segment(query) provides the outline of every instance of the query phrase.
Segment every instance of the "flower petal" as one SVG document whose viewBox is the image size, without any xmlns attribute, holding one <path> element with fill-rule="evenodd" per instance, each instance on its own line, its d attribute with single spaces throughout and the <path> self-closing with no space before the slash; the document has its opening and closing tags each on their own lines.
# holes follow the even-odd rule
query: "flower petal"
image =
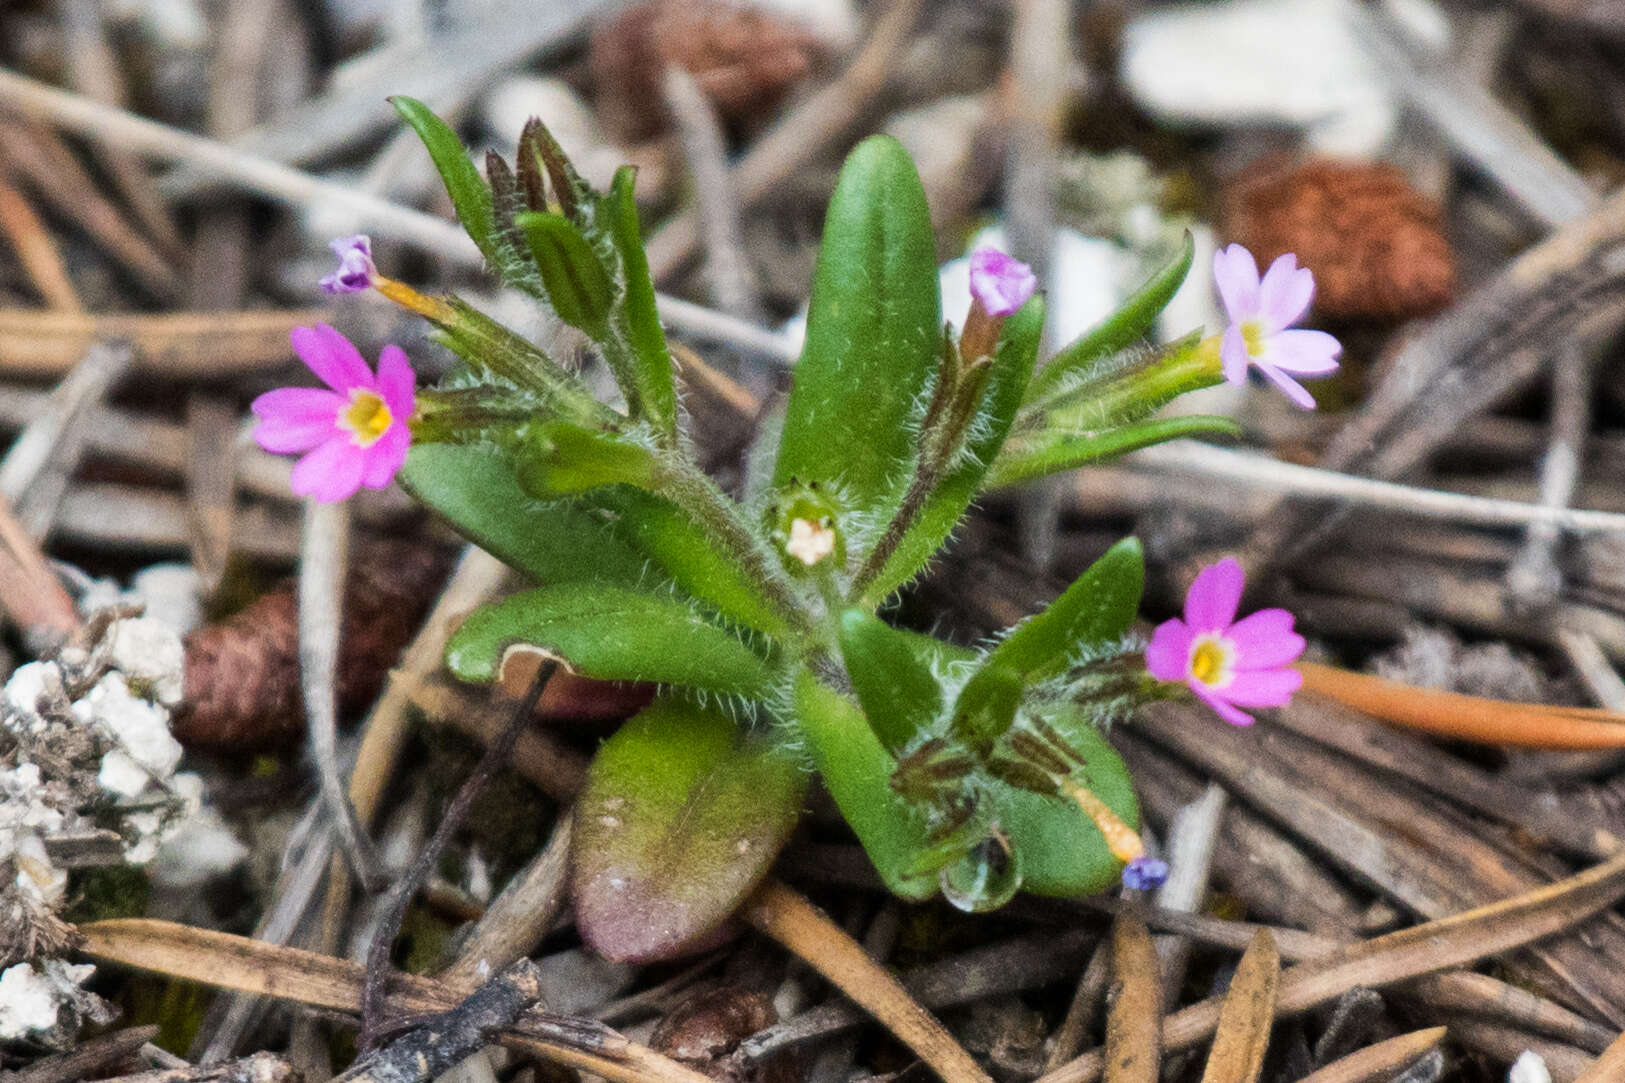
<svg viewBox="0 0 1625 1083">
<path fill-rule="evenodd" d="M 1244 385 L 1246 381 L 1246 374 L 1250 359 L 1240 325 L 1232 322 L 1222 335 L 1220 346 L 1220 354 L 1223 374 L 1226 381 L 1234 385 Z"/>
<path fill-rule="evenodd" d="M 1257 368 L 1293 402 L 1301 408 L 1311 410 L 1315 409 L 1315 401 L 1312 395 L 1294 380 L 1272 364 L 1260 362 Z"/>
<path fill-rule="evenodd" d="M 290 335 L 294 350 L 309 368 L 335 391 L 346 394 L 355 387 L 373 388 L 375 381 L 371 371 L 355 346 L 329 325 L 319 324 L 315 327 L 295 327 Z"/>
<path fill-rule="evenodd" d="M 1269 332 L 1277 332 L 1289 327 L 1300 319 L 1308 308 L 1315 291 L 1314 277 L 1311 271 L 1298 267 L 1296 254 L 1286 253 L 1276 259 L 1263 276 L 1259 296 L 1259 314 Z"/>
<path fill-rule="evenodd" d="M 1286 705 L 1302 683 L 1303 677 L 1299 671 L 1288 667 L 1255 671 L 1237 672 L 1230 684 L 1219 692 L 1226 700 L 1243 707 L 1277 707 Z"/>
<path fill-rule="evenodd" d="M 1157 626 L 1144 654 L 1147 669 L 1153 677 L 1163 681 L 1177 682 L 1186 680 L 1189 674 L 1189 660 L 1193 635 L 1189 627 L 1181 619 L 1173 618 Z"/>
<path fill-rule="evenodd" d="M 1187 593 L 1184 610 L 1185 621 L 1193 634 L 1225 632 L 1235 618 L 1245 582 L 1245 572 L 1234 558 L 1226 558 L 1205 568 L 1196 576 Z"/>
<path fill-rule="evenodd" d="M 1255 721 L 1251 716 L 1237 709 L 1199 681 L 1192 679 L 1188 683 L 1198 698 L 1217 713 L 1223 720 L 1237 726 L 1250 726 Z"/>
<path fill-rule="evenodd" d="M 1249 250 L 1237 243 L 1215 252 L 1213 264 L 1214 280 L 1230 321 L 1235 324 L 1258 315 L 1260 285 L 1256 262 Z"/>
<path fill-rule="evenodd" d="M 1290 665 L 1300 657 L 1306 646 L 1306 640 L 1294 631 L 1294 615 L 1281 607 L 1257 611 L 1235 623 L 1225 633 L 1236 649 L 1232 664 L 1235 671 L 1253 671 Z"/>
<path fill-rule="evenodd" d="M 362 465 L 361 484 L 372 489 L 381 489 L 388 486 L 404 463 L 410 444 L 410 431 L 404 422 L 397 421 L 370 446 L 361 451 Z"/>
<path fill-rule="evenodd" d="M 404 351 L 396 345 L 385 345 L 380 355 L 377 374 L 377 390 L 388 407 L 395 422 L 404 425 L 410 418 L 415 405 L 415 374 Z"/>
<path fill-rule="evenodd" d="M 1339 367 L 1337 358 L 1343 348 L 1337 338 L 1325 332 L 1313 330 L 1291 329 L 1273 334 L 1269 340 L 1270 348 L 1266 361 L 1282 370 L 1296 375 L 1313 376 L 1329 374 Z"/>
<path fill-rule="evenodd" d="M 344 404 L 343 398 L 332 391 L 315 388 L 281 388 L 259 395 L 251 405 L 252 412 L 260 419 L 254 430 L 255 441 L 266 451 L 277 454 L 294 453 L 308 451 L 335 434 L 335 416 Z"/>
<path fill-rule="evenodd" d="M 362 451 L 353 444 L 347 435 L 341 434 L 323 443 L 295 464 L 290 476 L 290 487 L 296 495 L 311 497 L 323 503 L 346 499 L 354 494 L 360 484 L 363 468 Z"/>
</svg>

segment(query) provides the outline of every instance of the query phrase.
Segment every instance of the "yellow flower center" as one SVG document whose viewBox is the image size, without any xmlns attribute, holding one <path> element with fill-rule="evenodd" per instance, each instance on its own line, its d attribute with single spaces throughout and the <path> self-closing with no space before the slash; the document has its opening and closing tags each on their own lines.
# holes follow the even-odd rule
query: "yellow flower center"
<svg viewBox="0 0 1625 1083">
<path fill-rule="evenodd" d="M 1211 637 L 1204 637 L 1196 640 L 1192 647 L 1189 665 L 1190 676 L 1210 687 L 1219 687 L 1228 683 L 1230 675 L 1228 671 L 1231 659 L 1231 650 L 1224 640 Z"/>
<path fill-rule="evenodd" d="M 351 391 L 351 404 L 339 413 L 337 420 L 338 425 L 352 432 L 355 445 L 363 448 L 371 446 L 390 428 L 394 419 L 388 406 L 378 394 L 369 390 L 358 388 Z"/>
<path fill-rule="evenodd" d="M 1256 358 L 1260 357 L 1263 351 L 1265 340 L 1265 331 L 1261 321 L 1255 319 L 1243 321 L 1240 326 L 1241 335 L 1246 349 L 1250 357 Z"/>
</svg>

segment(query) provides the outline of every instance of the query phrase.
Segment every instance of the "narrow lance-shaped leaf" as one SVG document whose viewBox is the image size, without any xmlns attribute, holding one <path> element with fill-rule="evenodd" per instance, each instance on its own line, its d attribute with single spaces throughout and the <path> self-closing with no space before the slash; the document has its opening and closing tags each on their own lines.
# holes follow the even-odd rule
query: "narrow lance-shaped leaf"
<svg viewBox="0 0 1625 1083">
<path fill-rule="evenodd" d="M 955 706 L 953 725 L 956 733 L 974 747 L 986 749 L 1009 725 L 1014 711 L 994 710 L 992 705 L 1006 702 L 1012 682 L 1018 687 L 1061 674 L 1083 649 L 1120 641 L 1133 624 L 1143 589 L 1143 554 L 1138 540 L 1130 537 L 1116 544 L 1045 609 L 1016 627 L 991 653 L 962 690 Z"/>
<path fill-rule="evenodd" d="M 565 584 L 523 592 L 475 611 L 455 633 L 447 648 L 447 665 L 459 679 L 483 684 L 498 679 L 510 648 L 530 647 L 563 660 L 573 671 L 599 679 L 668 683 L 722 694 L 761 698 L 770 694 L 776 681 L 771 667 L 740 640 L 676 598 L 598 584 Z"/>
<path fill-rule="evenodd" d="M 942 693 L 936 677 L 920 658 L 914 638 L 855 608 L 842 615 L 840 641 L 845 666 L 870 724 L 889 752 L 896 755 L 924 732 L 942 708 Z"/>
<path fill-rule="evenodd" d="M 623 290 L 620 312 L 624 320 L 625 347 L 630 351 L 629 367 L 638 385 L 644 412 L 656 431 L 668 439 L 676 438 L 677 403 L 673 365 L 657 308 L 655 290 L 644 249 L 634 195 L 635 168 L 628 166 L 617 171 L 603 206 L 612 241 L 620 258 Z"/>
<path fill-rule="evenodd" d="M 988 489 L 1011 485 L 1062 472 L 1176 439 L 1207 436 L 1240 437 L 1241 429 L 1232 419 L 1210 415 L 1189 415 L 1141 422 L 1074 439 L 1062 439 L 1038 448 L 1010 448 L 995 464 L 987 479 Z"/>
<path fill-rule="evenodd" d="M 775 469 L 775 483 L 839 481 L 852 504 L 882 522 L 895 511 L 917 443 L 913 415 L 936 369 L 941 321 L 934 239 L 923 188 L 906 150 L 890 137 L 873 136 L 859 144 L 845 162 L 827 213 L 808 314 L 806 342 L 796 369 Z"/>
<path fill-rule="evenodd" d="M 616 435 L 563 422 L 553 422 L 532 426 L 515 453 L 517 478 L 521 487 L 534 496 L 545 498 L 574 494 L 613 484 L 627 484 L 646 489 L 652 484 L 656 469 L 653 452 L 640 444 Z"/>
<path fill-rule="evenodd" d="M 717 930 L 759 883 L 798 820 L 806 780 L 801 769 L 761 740 L 742 737 L 734 723 L 720 713 L 663 697 L 627 723 L 600 748 L 578 801 L 572 859 L 577 925 L 585 941 L 600 954 L 614 960 L 644 962 L 673 956 Z"/>
<path fill-rule="evenodd" d="M 1095 358 L 1119 351 L 1145 336 L 1186 278 L 1194 256 L 1194 240 L 1188 231 L 1184 236 L 1180 253 L 1164 268 L 1155 274 L 1121 306 L 1103 321 L 1060 350 L 1043 369 L 1034 381 L 1028 397 L 1034 399 L 1044 395 L 1060 380 Z"/>
<path fill-rule="evenodd" d="M 603 337 L 615 293 L 613 283 L 594 249 L 574 224 L 559 214 L 527 211 L 516 216 L 515 221 L 537 265 L 546 299 L 560 319 L 597 340 Z"/>
<path fill-rule="evenodd" d="M 502 264 L 502 254 L 495 242 L 494 231 L 495 223 L 491 193 L 456 133 L 421 102 L 406 96 L 395 96 L 389 100 L 403 120 L 412 127 L 424 144 L 451 198 L 459 220 L 471 238 L 492 265 Z"/>
</svg>

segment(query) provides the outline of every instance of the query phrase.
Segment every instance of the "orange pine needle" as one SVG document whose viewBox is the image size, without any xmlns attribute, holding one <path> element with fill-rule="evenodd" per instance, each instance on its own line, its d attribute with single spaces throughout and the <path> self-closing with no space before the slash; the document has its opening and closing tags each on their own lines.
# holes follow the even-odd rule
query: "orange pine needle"
<svg viewBox="0 0 1625 1083">
<path fill-rule="evenodd" d="M 1424 688 L 1303 661 L 1297 667 L 1304 677 L 1303 687 L 1396 726 L 1472 742 L 1556 750 L 1625 748 L 1625 714 L 1606 710 L 1513 703 Z"/>
</svg>

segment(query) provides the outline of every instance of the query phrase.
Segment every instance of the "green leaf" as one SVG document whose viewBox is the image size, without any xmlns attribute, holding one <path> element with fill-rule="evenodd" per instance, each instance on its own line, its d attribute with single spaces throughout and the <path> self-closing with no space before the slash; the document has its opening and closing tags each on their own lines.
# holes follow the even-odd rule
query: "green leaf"
<svg viewBox="0 0 1625 1083">
<path fill-rule="evenodd" d="M 775 471 L 775 482 L 840 482 L 850 504 L 884 523 L 896 509 L 918 439 L 916 411 L 937 367 L 941 320 L 934 238 L 923 188 L 907 152 L 890 137 L 873 136 L 860 143 L 847 158 L 828 209 L 808 313 L 806 342 L 794 375 Z"/>
<path fill-rule="evenodd" d="M 617 514 L 616 531 L 667 573 L 685 592 L 710 605 L 725 617 L 779 639 L 790 633 L 784 614 L 765 600 L 755 579 L 744 570 L 736 556 L 719 547 L 708 533 L 682 508 L 662 497 L 626 486 L 618 486 L 593 492 L 593 500 Z"/>
<path fill-rule="evenodd" d="M 596 582 L 658 590 L 664 578 L 650 568 L 645 558 L 614 535 L 603 519 L 567 502 L 542 503 L 522 492 L 507 461 L 490 448 L 444 444 L 414 444 L 398 480 L 422 503 L 447 518 L 461 534 L 512 567 L 543 583 Z"/>
<path fill-rule="evenodd" d="M 643 411 L 657 431 L 670 438 L 676 433 L 677 403 L 673 365 L 657 309 L 656 296 L 642 240 L 634 193 L 635 168 L 628 166 L 617 170 L 609 193 L 602 204 L 612 240 L 620 258 L 623 292 L 620 312 L 624 320 L 625 346 L 630 350 L 632 366 L 639 387 Z"/>
<path fill-rule="evenodd" d="M 1011 725 L 1016 701 L 1023 687 L 1063 673 L 1081 651 L 1117 642 L 1129 631 L 1138 612 L 1144 577 L 1143 552 L 1137 539 L 1129 538 L 1117 543 L 1045 609 L 1014 628 L 988 655 L 980 669 L 966 682 L 955 704 L 952 730 L 971 747 L 985 750 Z"/>
<path fill-rule="evenodd" d="M 916 576 L 936 554 L 964 516 L 1004 444 L 1022 402 L 1035 365 L 1045 318 L 1044 299 L 1036 296 L 1004 323 L 982 407 L 982 424 L 975 428 L 978 437 L 970 444 L 961 464 L 941 483 L 876 579 L 865 590 L 858 604 L 873 611 L 890 595 Z"/>
<path fill-rule="evenodd" d="M 851 609 L 841 616 L 840 647 L 854 689 L 870 723 L 886 748 L 896 756 L 933 723 L 942 705 L 942 693 L 937 678 L 921 660 L 915 639 L 861 610 Z"/>
<path fill-rule="evenodd" d="M 564 422 L 551 422 L 532 427 L 516 452 L 517 464 L 516 475 L 521 487 L 535 497 L 552 497 L 580 493 L 603 486 L 622 483 L 646 489 L 654 482 L 655 466 L 653 453 L 644 446 L 614 435 Z"/>
<path fill-rule="evenodd" d="M 1034 381 L 1029 397 L 1036 399 L 1051 390 L 1058 381 L 1101 356 L 1115 353 L 1144 337 L 1157 317 L 1173 297 L 1188 274 L 1194 255 L 1194 239 L 1187 230 L 1180 252 L 1170 264 L 1155 274 L 1121 306 L 1103 321 L 1060 350 L 1049 362 Z"/>
<path fill-rule="evenodd" d="M 532 117 L 522 129 L 516 157 L 519 179 L 530 209 L 540 211 L 555 207 L 572 221 L 581 221 L 579 211 L 594 195 L 592 188 L 576 171 L 551 133 L 539 119 Z"/>
<path fill-rule="evenodd" d="M 452 201 L 460 222 L 493 267 L 501 266 L 505 261 L 494 234 L 495 224 L 492 195 L 456 133 L 421 102 L 401 94 L 389 99 L 399 115 L 416 132 L 428 151 Z"/>
<path fill-rule="evenodd" d="M 597 339 L 604 337 L 609 313 L 615 297 L 614 285 L 593 247 L 574 224 L 559 214 L 526 211 L 515 216 L 515 220 L 537 265 L 547 301 L 561 320 Z"/>
<path fill-rule="evenodd" d="M 1023 890 L 1043 896 L 1070 898 L 1096 893 L 1111 887 L 1120 875 L 1121 863 L 1112 855 L 1097 826 L 1072 802 L 1062 798 L 1049 797 L 997 783 L 990 790 L 992 797 L 991 817 L 1007 835 L 1021 862 Z M 1140 817 L 1131 777 L 1119 756 L 1084 715 L 1069 706 L 1046 718 L 1085 759 L 1081 780 L 1130 827 L 1138 829 Z"/>
<path fill-rule="evenodd" d="M 1007 448 L 1007 454 L 996 461 L 987 479 L 987 488 L 992 489 L 1032 480 L 1179 438 L 1222 435 L 1239 438 L 1242 430 L 1232 419 L 1211 415 L 1187 415 L 1141 422 L 1070 440 L 1064 439 L 1037 450 Z"/>
<path fill-rule="evenodd" d="M 717 931 L 760 882 L 798 820 L 806 782 L 804 772 L 758 739 L 742 738 L 733 722 L 719 713 L 665 697 L 626 723 L 599 751 L 577 803 L 572 856 L 572 882 L 578 930 L 589 946 L 608 959 L 642 963 L 672 957 Z"/>
<path fill-rule="evenodd" d="M 601 425 L 613 424 L 620 416 L 593 397 L 585 384 L 526 339 L 459 299 L 450 299 L 451 318 L 437 324 L 437 339 L 466 362 L 476 373 L 498 377 L 542 396 L 550 411 L 564 418 Z"/>
<path fill-rule="evenodd" d="M 919 874 L 920 855 L 931 848 L 923 815 L 892 789 L 889 781 L 898 764 L 881 743 L 856 702 L 821 683 L 809 672 L 800 672 L 795 689 L 795 717 L 828 790 L 890 891 L 906 899 L 921 900 L 934 896 L 938 887 L 936 876 Z"/>
<path fill-rule="evenodd" d="M 508 649 L 524 645 L 562 659 L 573 671 L 592 678 L 666 683 L 723 694 L 760 698 L 771 695 L 776 679 L 768 663 L 728 631 L 715 625 L 679 599 L 600 584 L 566 584 L 527 591 L 478 609 L 454 634 L 447 648 L 447 665 L 460 680 L 487 683 L 499 678 Z"/>
</svg>

